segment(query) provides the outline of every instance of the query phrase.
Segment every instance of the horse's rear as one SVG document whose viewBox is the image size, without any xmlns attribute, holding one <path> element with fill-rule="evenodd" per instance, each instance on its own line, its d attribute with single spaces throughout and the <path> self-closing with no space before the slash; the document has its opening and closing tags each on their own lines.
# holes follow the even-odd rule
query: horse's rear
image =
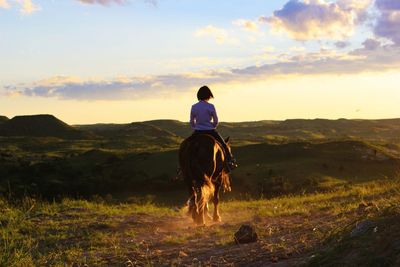
<svg viewBox="0 0 400 267">
<path fill-rule="evenodd" d="M 207 211 L 207 203 L 212 197 L 214 204 L 214 212 L 213 221 L 220 221 L 220 217 L 218 211 L 219 191 L 222 184 L 227 189 L 229 189 L 229 177 L 224 171 L 224 155 L 221 147 L 211 135 L 199 134 L 190 137 L 183 141 L 180 147 L 179 154 L 179 160 L 183 176 L 189 191 L 189 212 L 192 216 L 193 220 L 199 225 L 203 225 L 205 216 L 208 216 Z"/>
</svg>

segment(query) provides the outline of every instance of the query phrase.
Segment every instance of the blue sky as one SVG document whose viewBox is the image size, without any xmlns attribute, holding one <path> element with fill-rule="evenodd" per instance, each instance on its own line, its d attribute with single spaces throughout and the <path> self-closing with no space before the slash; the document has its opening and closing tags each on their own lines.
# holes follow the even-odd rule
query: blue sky
<svg viewBox="0 0 400 267">
<path fill-rule="evenodd" d="M 209 84 L 218 96 L 215 100 L 223 121 L 324 117 L 329 118 L 349 117 L 376 118 L 400 117 L 396 102 L 400 97 L 400 92 L 396 90 L 400 73 L 400 3 L 396 0 L 288 0 L 284 1 L 238 0 L 233 1 L 189 0 L 161 0 L 157 2 L 112 0 L 0 0 L 0 113 L 10 117 L 21 114 L 52 113 L 71 123 L 118 122 L 163 118 L 186 120 L 188 107 L 195 101 L 194 93 L 202 84 Z M 307 100 L 303 106 L 295 101 L 302 98 L 313 99 L 314 106 Z M 263 104 L 262 99 L 274 99 L 274 105 Z M 331 88 L 336 82 L 348 90 Z M 346 102 L 345 111 L 333 108 Z M 254 100 L 244 100 L 240 95 L 252 95 Z M 235 105 L 248 106 L 243 113 Z M 90 114 L 75 112 L 77 110 L 90 110 Z M 330 99 L 323 97 L 329 91 Z"/>
<path fill-rule="evenodd" d="M 245 6 L 239 1 L 163 1 L 154 6 L 148 3 L 137 1 L 122 5 L 112 4 L 108 6 L 98 5 L 85 5 L 75 1 L 35 1 L 36 5 L 41 9 L 31 14 L 21 14 L 16 8 L 9 10 L 0 10 L 1 19 L 0 30 L 1 34 L 0 55 L 8 64 L 2 65 L 3 81 L 15 82 L 59 75 L 101 76 L 110 77 L 126 74 L 162 74 L 170 70 L 163 66 L 152 67 L 160 61 L 174 60 L 197 57 L 235 58 L 248 56 L 250 48 L 217 46 L 207 40 L 193 37 L 193 33 L 198 29 L 211 24 L 224 28 L 232 28 L 232 21 L 238 18 L 257 18 L 262 10 L 269 14 L 274 7 L 270 3 L 266 5 L 263 1 L 248 1 Z M 276 8 L 279 1 L 273 1 Z M 21 65 L 25 73 L 21 74 Z M 240 9 L 232 8 L 239 5 Z M 271 40 L 271 46 L 275 40 Z"/>
</svg>

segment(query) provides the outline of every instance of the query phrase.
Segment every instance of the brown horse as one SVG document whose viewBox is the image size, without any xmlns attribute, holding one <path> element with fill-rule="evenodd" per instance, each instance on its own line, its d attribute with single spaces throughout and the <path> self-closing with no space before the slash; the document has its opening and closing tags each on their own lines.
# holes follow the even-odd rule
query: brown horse
<svg viewBox="0 0 400 267">
<path fill-rule="evenodd" d="M 195 134 L 184 140 L 180 146 L 179 155 L 179 162 L 183 177 L 189 189 L 189 211 L 195 223 L 199 225 L 204 225 L 205 220 L 205 216 L 210 217 L 208 214 L 208 201 L 213 198 L 214 207 L 213 220 L 217 222 L 221 221 L 218 208 L 219 200 L 219 192 L 222 185 L 224 191 L 230 191 L 230 181 L 229 176 L 224 169 L 225 159 L 222 147 L 211 135 L 203 134 Z M 229 137 L 226 141 L 229 150 Z"/>
</svg>

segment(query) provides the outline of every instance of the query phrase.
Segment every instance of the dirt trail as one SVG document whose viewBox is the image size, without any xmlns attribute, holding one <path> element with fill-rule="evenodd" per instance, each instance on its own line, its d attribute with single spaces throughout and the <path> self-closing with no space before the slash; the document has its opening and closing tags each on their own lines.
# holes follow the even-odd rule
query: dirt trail
<svg viewBox="0 0 400 267">
<path fill-rule="evenodd" d="M 312 251 L 337 224 L 341 218 L 322 213 L 310 215 L 295 215 L 276 217 L 255 217 L 249 221 L 234 220 L 236 214 L 224 214 L 226 222 L 218 223 L 208 222 L 206 226 L 202 227 L 195 226 L 190 219 L 182 213 L 172 216 L 161 218 L 142 213 L 127 216 L 118 226 L 118 230 L 135 229 L 136 233 L 134 240 L 122 240 L 121 244 L 131 246 L 134 242 L 135 248 L 125 257 L 129 260 L 124 265 L 133 266 L 272 266 L 297 266 L 307 261 L 312 255 Z M 255 243 L 239 245 L 233 242 L 233 236 L 242 223 L 252 223 L 256 228 L 260 239 Z M 118 264 L 111 259 L 107 259 L 107 255 L 103 256 L 110 264 Z"/>
</svg>

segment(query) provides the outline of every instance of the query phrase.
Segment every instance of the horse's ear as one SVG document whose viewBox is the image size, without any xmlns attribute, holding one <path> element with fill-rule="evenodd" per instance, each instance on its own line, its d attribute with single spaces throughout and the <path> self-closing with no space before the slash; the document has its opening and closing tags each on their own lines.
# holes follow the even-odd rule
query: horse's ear
<svg viewBox="0 0 400 267">
<path fill-rule="evenodd" d="M 230 137 L 228 137 L 225 139 L 225 143 L 229 143 L 230 139 Z"/>
</svg>

